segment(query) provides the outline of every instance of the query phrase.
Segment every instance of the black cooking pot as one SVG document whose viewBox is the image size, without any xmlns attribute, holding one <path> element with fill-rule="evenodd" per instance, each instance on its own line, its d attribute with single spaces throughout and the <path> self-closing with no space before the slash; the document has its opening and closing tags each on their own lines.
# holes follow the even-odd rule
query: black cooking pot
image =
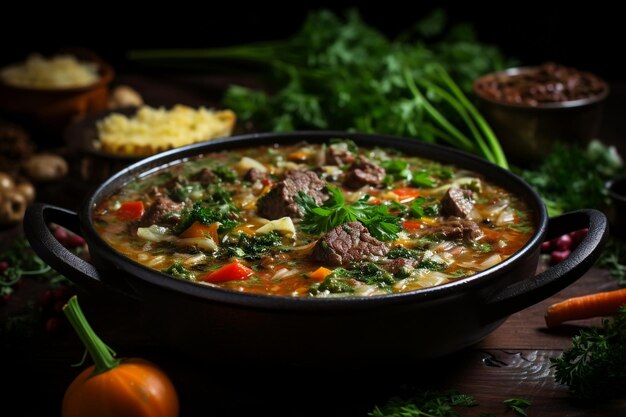
<svg viewBox="0 0 626 417">
<path fill-rule="evenodd" d="M 607 220 L 601 212 L 594 210 L 581 210 L 550 219 L 540 198 L 525 182 L 513 174 L 477 157 L 448 148 L 396 137 L 339 132 L 296 132 L 247 135 L 204 143 L 173 150 L 142 160 L 111 177 L 87 198 L 78 214 L 60 208 L 39 204 L 29 207 L 24 223 L 25 233 L 36 253 L 54 268 L 85 289 L 102 293 L 109 289 L 121 292 L 141 303 L 147 329 L 165 345 L 206 358 L 233 359 L 239 361 L 325 362 L 364 360 L 378 362 L 422 360 L 449 354 L 479 341 L 499 326 L 507 316 L 542 300 L 571 284 L 593 265 L 607 237 Z M 337 137 L 348 138 L 361 145 L 389 147 L 481 173 L 490 181 L 506 188 L 525 201 L 533 214 L 536 232 L 525 246 L 502 263 L 469 277 L 443 285 L 411 292 L 364 298 L 294 298 L 240 293 L 175 279 L 136 263 L 117 252 L 101 239 L 93 227 L 92 208 L 128 182 L 175 161 L 218 150 L 298 141 L 319 142 Z M 587 226 L 590 232 L 566 260 L 535 277 L 541 242 Z M 82 234 L 88 243 L 93 265 L 79 259 L 59 244 L 48 230 L 47 222 L 54 222 Z"/>
</svg>

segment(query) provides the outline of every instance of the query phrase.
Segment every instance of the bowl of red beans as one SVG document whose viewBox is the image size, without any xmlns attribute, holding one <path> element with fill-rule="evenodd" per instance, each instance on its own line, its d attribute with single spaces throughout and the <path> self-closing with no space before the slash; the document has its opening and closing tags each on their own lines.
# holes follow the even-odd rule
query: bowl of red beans
<svg viewBox="0 0 626 417">
<path fill-rule="evenodd" d="M 547 63 L 539 66 L 510 68 L 503 71 L 486 74 L 474 82 L 473 90 L 477 97 L 480 109 L 498 137 L 505 151 L 512 161 L 520 165 L 532 165 L 541 161 L 549 152 L 555 143 L 584 146 L 599 133 L 602 121 L 603 105 L 609 93 L 609 84 L 596 75 L 585 71 L 552 63 Z"/>
</svg>

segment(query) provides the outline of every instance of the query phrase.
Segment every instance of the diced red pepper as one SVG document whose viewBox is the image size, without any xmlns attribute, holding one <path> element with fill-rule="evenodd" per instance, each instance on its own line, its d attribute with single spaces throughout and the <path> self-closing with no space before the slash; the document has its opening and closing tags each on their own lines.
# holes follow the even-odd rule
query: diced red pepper
<svg viewBox="0 0 626 417">
<path fill-rule="evenodd" d="M 116 212 L 117 217 L 122 220 L 138 220 L 143 216 L 144 212 L 144 205 L 142 201 L 128 201 L 123 203 L 122 203 L 120 207 Z"/>
<path fill-rule="evenodd" d="M 213 283 L 218 283 L 230 281 L 240 280 L 244 280 L 254 273 L 254 271 L 239 262 L 235 261 L 207 274 L 200 279 L 203 281 Z"/>
<path fill-rule="evenodd" d="M 422 223 L 421 221 L 417 220 L 407 220 L 402 223 L 402 225 L 405 230 L 410 232 L 415 231 L 421 229 Z"/>
</svg>

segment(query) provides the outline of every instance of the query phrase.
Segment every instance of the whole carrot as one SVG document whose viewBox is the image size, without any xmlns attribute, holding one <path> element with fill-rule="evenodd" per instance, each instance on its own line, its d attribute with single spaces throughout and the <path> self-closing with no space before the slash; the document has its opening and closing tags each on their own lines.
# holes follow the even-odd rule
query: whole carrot
<svg viewBox="0 0 626 417">
<path fill-rule="evenodd" d="M 615 314 L 621 306 L 626 306 L 626 289 L 597 293 L 568 299 L 564 301 L 551 305 L 547 310 L 545 316 L 546 326 L 553 327 L 567 321 L 573 320 L 584 319 Z"/>
</svg>

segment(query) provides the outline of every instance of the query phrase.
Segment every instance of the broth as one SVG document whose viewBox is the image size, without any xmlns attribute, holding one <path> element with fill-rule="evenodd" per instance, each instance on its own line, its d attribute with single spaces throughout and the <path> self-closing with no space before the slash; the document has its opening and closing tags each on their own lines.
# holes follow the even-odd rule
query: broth
<svg viewBox="0 0 626 417">
<path fill-rule="evenodd" d="M 371 296 L 408 291 L 439 285 L 466 277 L 502 262 L 522 247 L 534 233 L 533 217 L 525 203 L 514 195 L 473 172 L 385 148 L 360 148 L 350 141 L 338 139 L 325 144 L 306 144 L 260 146 L 206 154 L 164 168 L 131 182 L 101 202 L 94 210 L 94 225 L 100 236 L 116 250 L 133 260 L 172 277 L 235 291 L 297 297 Z"/>
</svg>

